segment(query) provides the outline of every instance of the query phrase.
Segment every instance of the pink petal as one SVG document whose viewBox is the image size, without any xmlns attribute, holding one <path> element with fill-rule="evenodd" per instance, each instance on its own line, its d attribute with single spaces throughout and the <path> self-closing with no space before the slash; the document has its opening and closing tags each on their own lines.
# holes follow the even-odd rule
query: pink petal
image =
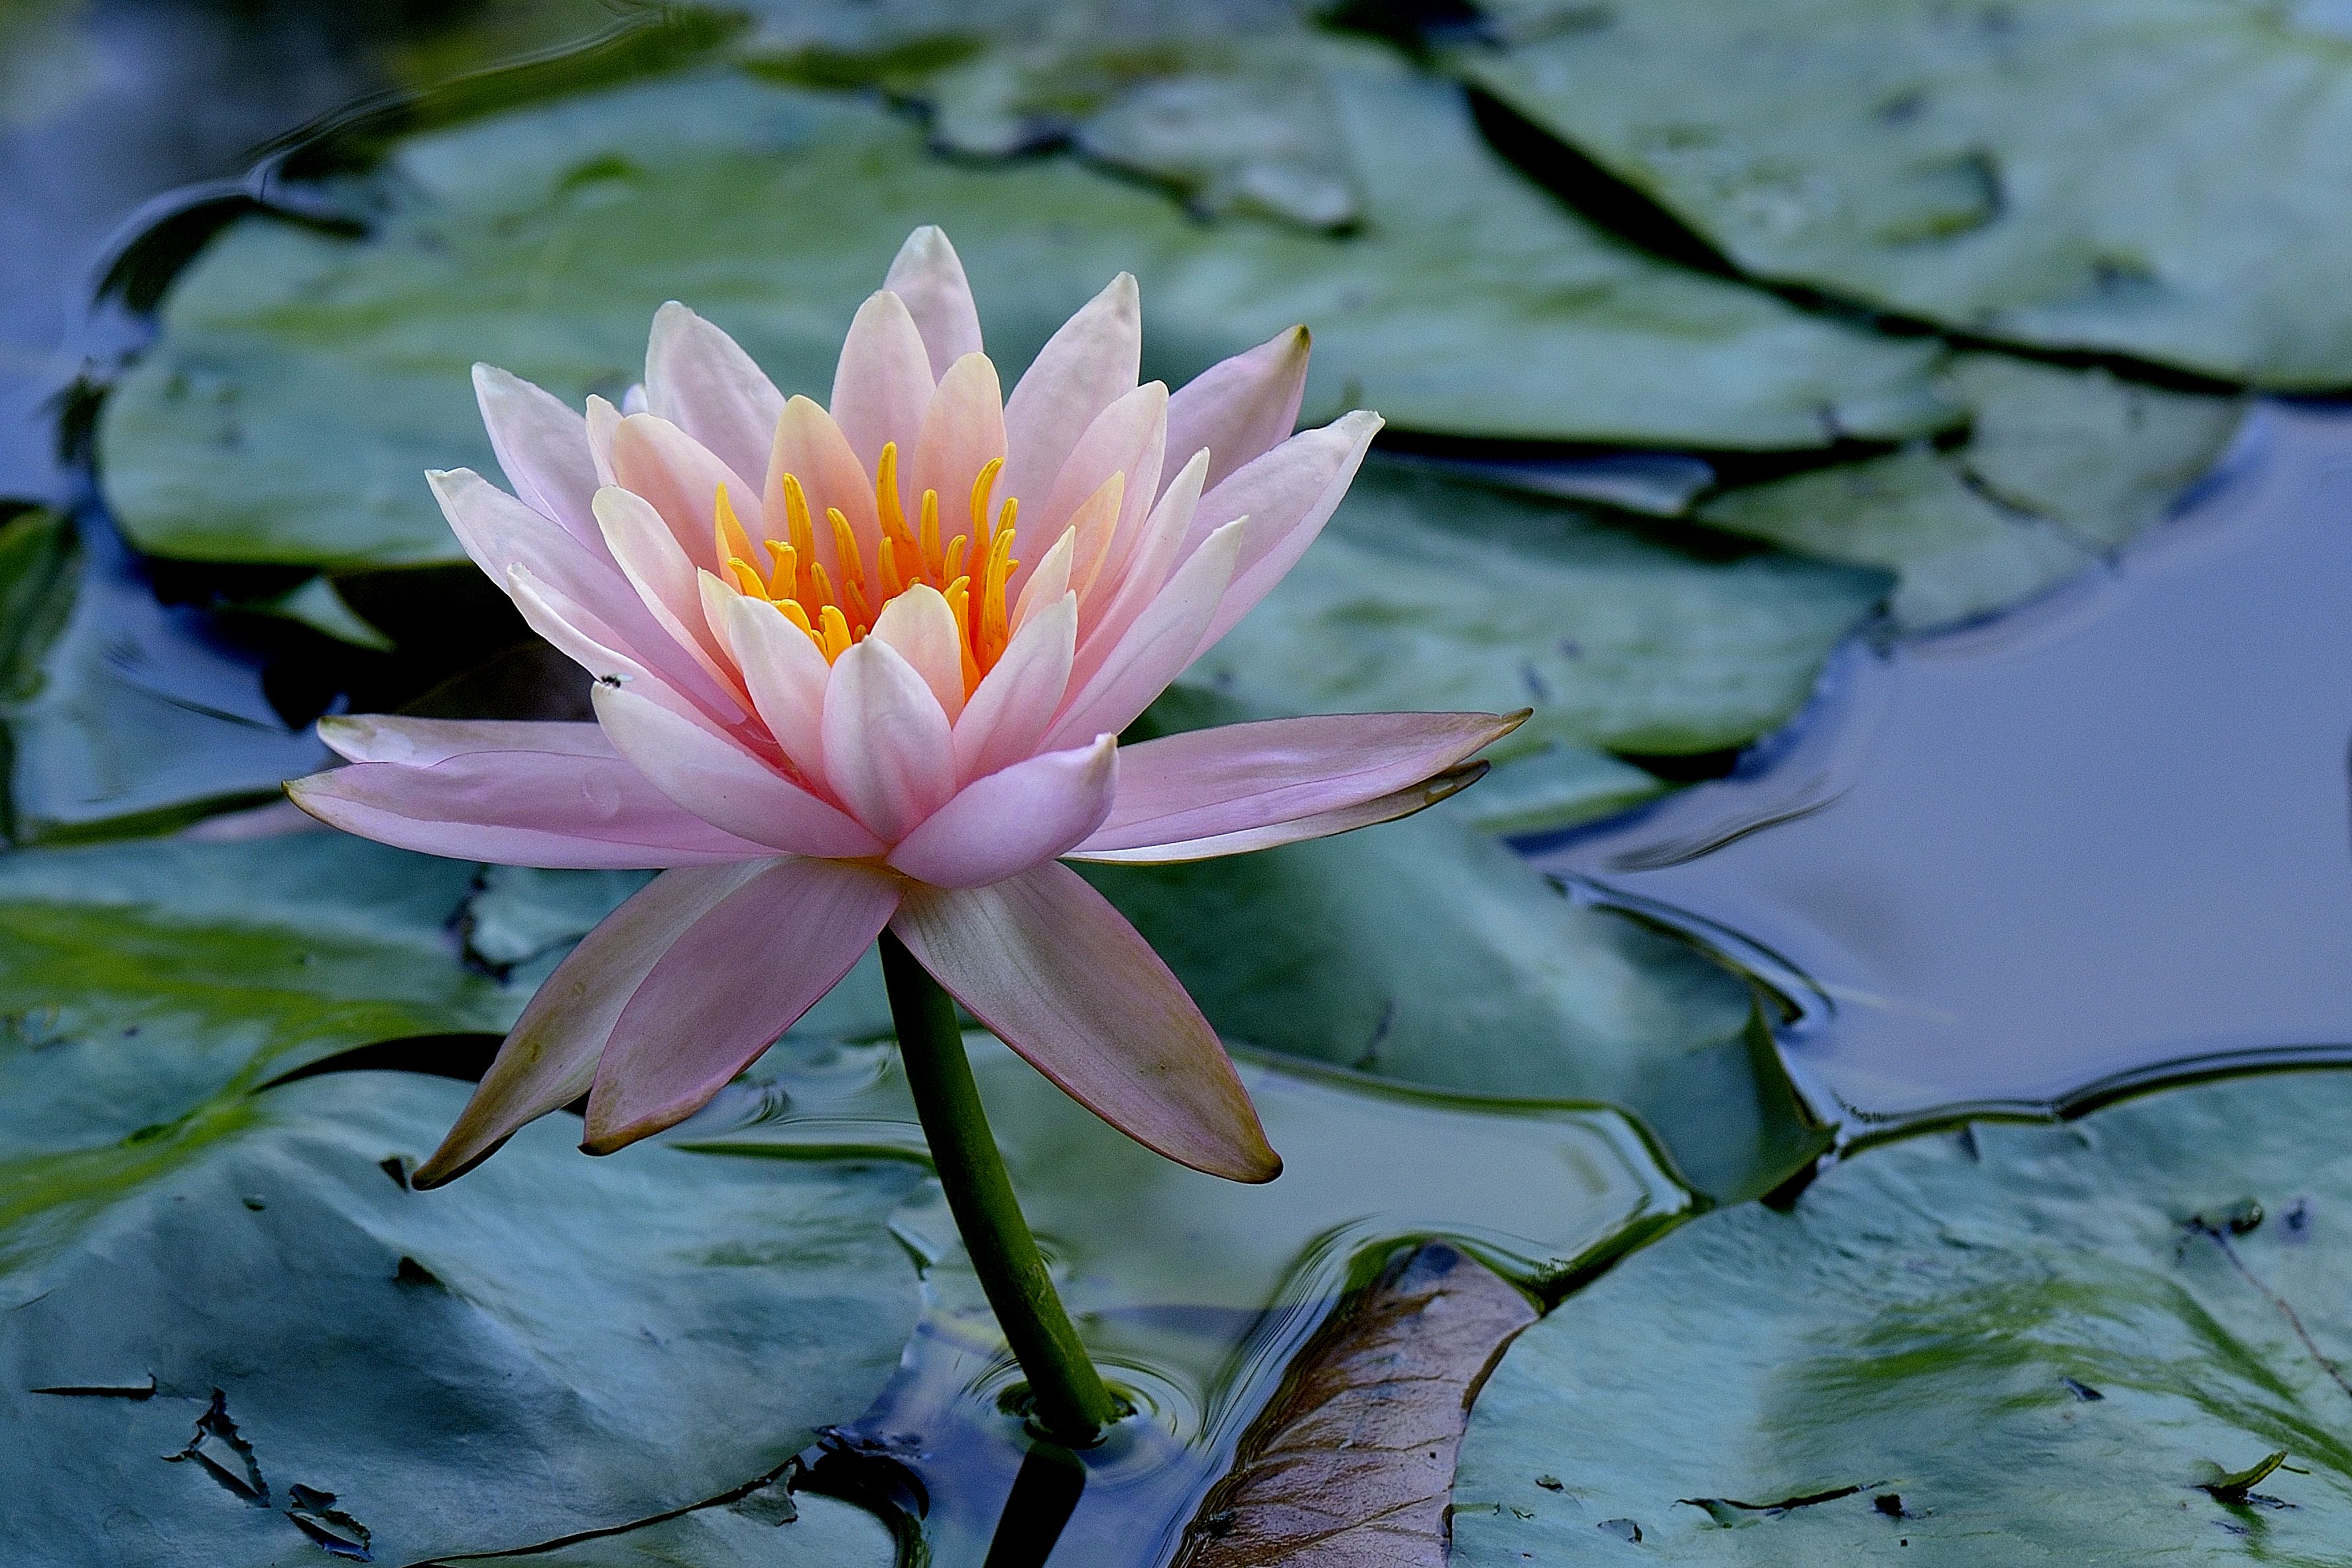
<svg viewBox="0 0 2352 1568">
<path fill-rule="evenodd" d="M 594 613 L 516 564 L 508 570 L 507 590 L 524 620 L 532 630 L 600 681 L 622 680 L 683 713 L 697 714 L 721 728 L 741 722 L 742 701 L 723 688 L 666 632 L 656 636 L 645 658 L 636 657 L 628 642 Z"/>
<path fill-rule="evenodd" d="M 1214 365 L 1175 392 L 1169 406 L 1169 451 L 1181 458 L 1204 448 L 1212 454 L 1206 486 L 1212 487 L 1292 435 L 1303 397 L 1309 354 L 1309 334 L 1304 327 L 1294 327 L 1258 347 Z"/>
<path fill-rule="evenodd" d="M 1087 429 L 1055 477 L 1042 510 L 1024 500 L 1030 528 L 1057 530 L 1076 520 L 1078 513 L 1116 476 L 1121 480 L 1120 503 L 1108 533 L 1098 539 L 1083 534 L 1072 579 L 1084 594 L 1100 567 L 1149 512 L 1158 494 L 1165 447 L 1168 395 L 1164 384 L 1155 382 L 1138 388 L 1108 406 Z"/>
<path fill-rule="evenodd" d="M 720 612 L 720 631 L 740 669 L 756 709 L 775 741 L 805 779 L 823 779 L 822 712 L 831 668 L 808 637 L 773 606 L 719 588 L 726 600 Z"/>
<path fill-rule="evenodd" d="M 464 752 L 425 763 L 363 762 L 289 782 L 289 796 L 310 815 L 348 832 L 419 852 L 506 864 L 559 868 L 635 869 L 729 862 L 772 855 L 773 850 L 718 829 L 664 797 L 630 764 L 615 755 L 526 749 L 525 741 L 512 747 Z M 595 726 L 510 726 L 571 731 Z"/>
<path fill-rule="evenodd" d="M 1067 594 L 1024 622 L 990 672 L 981 680 L 954 727 L 953 744 L 958 778 L 969 780 L 992 773 L 1035 754 L 1067 691 L 1073 664 L 1078 619 L 1076 596 Z"/>
<path fill-rule="evenodd" d="M 593 1074 L 583 1146 L 590 1154 L 608 1154 L 690 1116 L 839 982 L 886 925 L 898 901 L 898 879 L 872 868 L 830 861 L 793 858 L 776 862 L 719 903 L 670 944 L 622 1009 Z"/>
<path fill-rule="evenodd" d="M 1324 428 L 1297 435 L 1244 468 L 1202 498 L 1192 526 L 1195 538 L 1234 517 L 1248 517 L 1248 528 L 1230 586 L 1202 645 L 1205 651 L 1259 601 L 1303 556 L 1343 497 L 1382 422 L 1379 416 L 1359 410 Z"/>
<path fill-rule="evenodd" d="M 1009 625 L 1016 632 L 1031 616 L 1066 596 L 1070 592 L 1069 580 L 1076 543 L 1076 528 L 1066 529 L 1049 547 L 1024 580 L 1013 605 Z"/>
<path fill-rule="evenodd" d="M 1021 497 L 1028 506 L 1045 499 L 1057 475 L 1094 421 L 1118 399 L 1137 389 L 1141 344 L 1139 295 L 1134 276 L 1122 272 L 1053 335 L 1018 382 L 1004 408 L 1007 450 L 1003 493 Z"/>
<path fill-rule="evenodd" d="M 604 398 L 593 394 L 586 399 L 585 420 L 592 461 L 600 486 L 615 483 L 610 449 L 625 413 Z M 639 409 L 627 412 L 644 412 Z"/>
<path fill-rule="evenodd" d="M 901 463 L 910 456 L 936 382 L 921 334 L 903 300 L 886 289 L 870 297 L 856 313 L 841 351 L 830 400 L 830 412 L 868 474 L 878 474 L 878 456 L 885 444 L 896 442 Z"/>
<path fill-rule="evenodd" d="M 1166 737 L 1123 748 L 1119 796 L 1103 827 L 1081 847 L 1087 852 L 1134 849 L 1234 833 L 1328 812 L 1391 794 L 1454 767 L 1517 727 L 1527 714 L 1504 716 L 1472 713 L 1404 713 L 1328 715 L 1233 725 Z"/>
<path fill-rule="evenodd" d="M 646 359 L 646 407 L 650 413 L 674 424 L 729 466 L 743 483 L 740 499 L 746 503 L 767 469 L 770 446 L 784 399 L 771 381 L 730 336 L 682 304 L 673 301 L 664 305 L 655 316 Z"/>
<path fill-rule="evenodd" d="M 625 415 L 614 429 L 611 444 L 611 459 L 616 484 L 645 500 L 667 526 L 684 557 L 694 565 L 719 570 L 725 564 L 716 559 L 715 507 L 719 487 L 724 484 L 739 517 L 749 516 L 759 478 L 742 476 L 679 427 L 650 413 Z"/>
<path fill-rule="evenodd" d="M 1094 862 L 1148 864 L 1173 863 L 1234 855 L 1338 834 L 1411 815 L 1455 794 L 1484 775 L 1489 765 L 1481 761 L 1449 769 L 1399 791 L 1328 811 L 1221 834 L 1129 849 L 1090 851 L 1082 845 L 1065 857 Z"/>
<path fill-rule="evenodd" d="M 881 840 L 894 844 L 952 796 L 956 781 L 951 731 L 943 711 L 920 674 L 895 649 L 870 637 L 845 651 L 833 665 L 823 725 L 825 768 L 833 793 Z"/>
<path fill-rule="evenodd" d="M 1200 487 L 1207 467 L 1206 453 L 1196 451 L 1140 525 L 1132 530 L 1123 556 L 1091 585 L 1090 594 L 1081 599 L 1086 628 L 1079 653 L 1079 668 L 1086 669 L 1129 629 L 1165 588 L 1179 560 L 1200 498 Z"/>
<path fill-rule="evenodd" d="M 887 863 L 919 881 L 946 888 L 971 888 L 1001 882 L 1059 856 L 1097 831 L 1112 807 L 1118 774 L 1117 737 L 1104 735 L 1092 746 L 1037 756 L 970 783 L 906 838 L 891 853 Z"/>
<path fill-rule="evenodd" d="M 909 470 L 908 493 L 919 500 L 926 489 L 938 493 L 941 541 L 973 532 L 970 504 L 976 479 L 987 462 L 1005 456 L 1006 435 L 998 379 L 993 364 L 983 356 L 972 353 L 955 361 L 942 377 L 926 413 Z M 992 493 L 997 507 L 1007 495 L 1000 478 Z M 992 505 L 988 521 L 992 527 L 996 509 Z"/>
<path fill-rule="evenodd" d="M 951 725 L 964 706 L 963 644 L 951 607 L 940 591 L 926 584 L 914 584 L 887 603 L 871 628 L 870 638 L 888 644 L 908 663 L 922 678 Z"/>
<path fill-rule="evenodd" d="M 1048 731 L 1045 745 L 1057 749 L 1099 734 L 1121 732 L 1198 654 L 1205 630 L 1225 590 L 1245 524 L 1236 522 L 1218 530 L 1181 567 L 1167 586 L 1116 644 L 1105 653 Z"/>
<path fill-rule="evenodd" d="M 470 470 L 428 472 L 426 479 L 452 529 L 469 557 L 495 583 L 507 584 L 511 568 L 518 564 L 589 610 L 634 649 L 658 646 L 668 636 L 640 601 L 635 589 L 617 566 L 599 529 L 592 544 L 583 545 L 564 526 L 499 489 Z M 592 509 L 588 524 L 597 528 Z"/>
<path fill-rule="evenodd" d="M 477 363 L 472 373 L 479 410 L 499 465 L 518 497 L 530 507 L 562 525 L 570 536 L 593 552 L 602 549 L 589 504 L 599 484 L 583 416 L 535 385 L 489 365 Z"/>
<path fill-rule="evenodd" d="M 772 462 L 765 471 L 762 507 L 767 538 L 780 539 L 789 538 L 783 477 L 788 473 L 800 482 L 809 507 L 819 556 L 837 585 L 845 580 L 842 560 L 827 516 L 828 508 L 840 509 L 857 543 L 870 594 L 879 599 L 877 545 L 881 537 L 874 482 L 833 417 L 811 399 L 799 395 L 790 399 L 775 428 Z"/>
<path fill-rule="evenodd" d="M 972 1014 L 1079 1103 L 1138 1142 L 1182 1165 L 1240 1182 L 1271 1181 L 1282 1168 L 1224 1051 L 1191 998 L 1142 938 L 1103 897 L 1069 869 L 1051 861 L 1009 881 L 974 889 L 910 888 L 890 925 L 921 964 Z"/>
<path fill-rule="evenodd" d="M 667 641 L 689 657 L 719 687 L 748 704 L 739 675 L 703 610 L 698 570 L 650 503 L 635 492 L 615 486 L 599 490 L 593 508 L 611 553 Z"/>
<path fill-rule="evenodd" d="M 411 1175 L 411 1186 L 427 1189 L 446 1184 L 488 1156 L 520 1126 L 578 1098 L 590 1089 L 598 1060 L 627 1000 L 681 934 L 767 867 L 767 862 L 671 871 L 656 878 L 592 930 L 536 991 L 442 1145 Z"/>
<path fill-rule="evenodd" d="M 976 306 L 961 263 L 941 229 L 927 225 L 915 230 L 899 250 L 886 277 L 884 287 L 903 300 L 925 343 L 932 375 L 940 379 L 959 358 L 982 351 L 982 342 Z"/>
<path fill-rule="evenodd" d="M 452 720 L 378 714 L 323 716 L 316 725 L 320 739 L 348 761 L 426 767 L 458 756 L 485 751 L 528 751 L 616 759 L 618 755 L 599 726 L 592 722 L 494 720 Z"/>
<path fill-rule="evenodd" d="M 802 789 L 713 726 L 665 706 L 627 688 L 598 685 L 592 690 L 598 718 L 617 748 L 657 789 L 688 810 L 729 832 L 788 852 L 839 858 L 877 856 L 885 846 L 839 809 Z"/>
</svg>

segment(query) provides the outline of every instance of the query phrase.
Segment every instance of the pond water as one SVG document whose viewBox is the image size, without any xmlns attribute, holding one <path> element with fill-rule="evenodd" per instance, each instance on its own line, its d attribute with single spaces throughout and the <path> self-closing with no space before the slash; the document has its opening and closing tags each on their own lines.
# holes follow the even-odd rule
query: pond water
<svg viewBox="0 0 2352 1568">
<path fill-rule="evenodd" d="M 1796 724 L 1749 750 L 1731 775 L 1529 850 L 1580 898 L 1676 931 L 1770 988 L 1788 1009 L 1777 1039 L 1792 1079 L 1850 1145 L 1969 1112 L 2068 1113 L 2141 1084 L 2278 1061 L 2352 1060 L 2352 828 L 2344 675 L 2352 646 L 2352 413 L 2314 404 L 2269 403 L 2179 515 L 2104 570 L 1983 625 L 1931 637 L 1850 641 Z M 1085 1456 L 1033 1444 L 1003 1396 L 1013 1375 L 929 1189 L 892 1220 L 925 1280 L 925 1314 L 894 1381 L 813 1454 L 814 1485 L 913 1514 L 940 1568 L 1147 1568 L 1163 1563 L 1295 1353 L 1401 1241 L 1443 1234 L 1547 1298 L 1695 1206 L 1632 1122 L 1605 1107 L 1528 1106 L 1410 1092 L 1359 1076 L 1252 1058 L 1245 1072 L 1290 1172 L 1273 1189 L 1238 1189 L 1165 1166 L 1106 1131 L 998 1051 L 981 1060 L 1015 1178 L 1108 1366 L 1139 1414 Z M 0 200 L 35 241 L 10 248 L 0 319 L 0 495 L 71 503 L 99 567 L 76 612 L 116 676 L 173 721 L 167 765 L 119 784 L 107 807 L 136 811 L 145 782 L 227 798 L 309 766 L 315 749 L 268 688 L 267 653 L 200 612 L 161 602 L 145 567 L 110 538 L 81 454 L 57 460 L 62 393 L 78 373 L 136 348 L 142 323 L 93 289 L 106 257 L 199 202 L 253 189 L 234 168 L 241 150 L 384 84 L 365 48 L 325 38 L 307 12 L 222 28 L 170 7 L 99 6 L 80 67 L 117 85 L 37 138 L 0 128 Z M 885 1047 L 823 1041 L 782 1049 L 668 1142 L 739 1158 L 919 1160 L 920 1143 Z M 204 137 L 160 123 L 161 104 L 212 105 Z M 1661 458 L 1625 459 L 1623 487 L 1657 490 Z M 1579 495 L 1613 495 L 1606 465 L 1559 482 Z"/>
</svg>

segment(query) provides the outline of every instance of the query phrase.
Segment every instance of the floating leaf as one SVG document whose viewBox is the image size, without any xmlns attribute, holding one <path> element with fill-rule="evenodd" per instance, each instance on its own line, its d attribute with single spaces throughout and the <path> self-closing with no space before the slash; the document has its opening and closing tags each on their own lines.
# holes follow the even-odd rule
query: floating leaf
<svg viewBox="0 0 2352 1568">
<path fill-rule="evenodd" d="M 1824 1142 L 1794 1102 L 1769 1042 L 1748 1030 L 1752 1004 L 1747 984 L 1696 950 L 1614 913 L 1573 905 L 1511 853 L 1439 810 L 1408 821 L 1233 859 L 1161 867 L 1090 866 L 1087 873 L 1152 942 L 1227 1038 L 1420 1085 L 1526 1098 L 1599 1101 L 1629 1109 L 1661 1136 L 1689 1181 L 1719 1198 L 1755 1196 L 1811 1160 Z"/>
<path fill-rule="evenodd" d="M 1654 1561 L 1671 1563 L 1843 1563 L 1904 1556 L 1947 1563 L 2340 1563 L 2352 1548 L 2352 1451 L 2342 1439 L 2352 1397 L 2341 1368 L 2352 1354 L 2342 1229 L 2352 1206 L 2352 1164 L 2340 1133 L 2352 1106 L 2352 1073 L 2312 1071 L 2170 1090 L 2057 1126 L 1985 1123 L 1878 1148 L 1823 1174 L 1785 1213 L 1750 1205 L 1702 1217 L 1579 1292 L 1513 1344 L 1475 1407 L 1454 1492 L 1454 1562 L 1467 1568 L 1510 1568 L 1616 1549 L 1598 1532 L 1610 1520 L 1634 1520 Z M 2242 1191 L 2259 1195 L 2271 1218 L 2242 1232 L 2189 1218 Z"/>
<path fill-rule="evenodd" d="M 1768 297 L 1655 262 L 1587 227 L 1484 147 L 1455 89 L 1415 77 L 1382 49 L 1333 41 L 1324 73 L 1365 195 L 1362 235 L 1338 240 L 1244 219 L 1204 226 L 1159 195 L 1059 158 L 975 170 L 927 157 L 917 129 L 866 102 L 713 75 L 676 78 L 532 108 L 409 141 L 359 194 L 381 214 L 359 242 L 257 217 L 233 225 L 179 281 L 164 307 L 162 339 L 109 399 L 100 429 L 103 486 L 133 540 L 159 556 L 332 565 L 453 560 L 458 552 L 418 477 L 425 467 L 491 464 L 465 373 L 475 359 L 501 363 L 570 398 L 620 391 L 639 376 L 646 322 L 664 298 L 684 298 L 738 336 L 787 389 L 824 393 L 847 319 L 909 228 L 937 221 L 956 236 L 985 308 L 992 350 L 1016 366 L 1104 279 L 1124 267 L 1143 278 L 1155 374 L 1177 378 L 1302 320 L 1318 334 L 1309 416 L 1363 402 L 1403 427 L 1465 434 L 1758 447 L 1820 445 L 1844 433 L 1895 437 L 1949 421 L 1927 376 L 1939 350 L 1808 317 Z"/>
<path fill-rule="evenodd" d="M 1699 507 L 1695 519 L 1830 560 L 1895 570 L 1899 579 L 1888 607 L 1899 627 L 1936 629 L 2007 608 L 2088 568 L 2098 551 L 2118 548 L 2165 515 L 2189 485 L 2219 458 L 2243 411 L 2234 400 L 2166 392 L 2120 382 L 2105 371 L 2071 371 L 1986 354 L 1956 357 L 1949 370 L 1952 394 L 1974 412 L 1971 439 L 1949 452 L 1920 448 L 1726 492 Z"/>
<path fill-rule="evenodd" d="M 2338 195 L 2352 177 L 2352 27 L 2330 4 L 2215 5 L 2177 0 L 2017 6 L 1981 0 L 1663 0 L 1631 5 L 1482 0 L 1516 43 L 1454 55 L 1465 75 L 1668 209 L 1744 269 L 1988 337 L 2040 346 L 2111 350 L 2271 387 L 2333 389 L 2352 382 L 2352 220 Z"/>
<path fill-rule="evenodd" d="M 0 721 L 7 734 L 11 834 L 19 841 L 47 841 L 167 828 L 225 807 L 274 800 L 280 779 L 324 765 L 328 755 L 314 737 L 291 729 L 267 701 L 254 660 L 224 643 L 196 611 L 163 605 L 122 567 L 120 546 L 78 547 L 57 515 L 40 510 L 18 516 L 0 530 L 0 627 L 5 627 L 5 695 L 0 695 Z"/>
</svg>

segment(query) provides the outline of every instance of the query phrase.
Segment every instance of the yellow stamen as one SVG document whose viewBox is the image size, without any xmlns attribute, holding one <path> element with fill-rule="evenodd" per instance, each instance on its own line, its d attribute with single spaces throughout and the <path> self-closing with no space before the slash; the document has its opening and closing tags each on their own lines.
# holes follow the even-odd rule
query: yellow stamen
<svg viewBox="0 0 2352 1568">
<path fill-rule="evenodd" d="M 950 580 L 965 575 L 964 557 L 969 542 L 968 536 L 957 535 L 946 550 L 940 575 Z"/>
<path fill-rule="evenodd" d="M 845 618 L 839 608 L 830 602 L 822 606 L 820 615 L 823 650 L 829 662 L 835 661 L 853 645 L 855 639 Z"/>
<path fill-rule="evenodd" d="M 764 544 L 773 561 L 772 579 L 773 596 L 779 600 L 797 600 L 803 596 L 799 578 L 799 552 L 791 545 L 778 540 L 769 540 Z"/>
<path fill-rule="evenodd" d="M 755 569 L 739 556 L 730 556 L 724 563 L 725 575 L 740 594 L 765 601 L 772 601 L 771 592 Z"/>
<path fill-rule="evenodd" d="M 821 562 L 811 559 L 808 563 L 808 572 L 812 581 L 812 596 L 820 606 L 829 606 L 837 602 L 829 575 Z"/>
<path fill-rule="evenodd" d="M 869 624 L 874 617 L 869 609 L 870 599 L 866 592 L 867 581 L 858 542 L 844 513 L 839 508 L 828 507 L 826 515 L 842 567 L 845 607 L 860 628 Z"/>
<path fill-rule="evenodd" d="M 977 687 L 982 673 L 974 654 L 970 622 L 969 605 L 970 578 L 958 575 L 943 592 L 956 622 L 963 679 L 968 692 Z"/>
<path fill-rule="evenodd" d="M 815 563 L 814 538 L 811 514 L 805 494 L 795 476 L 786 472 L 782 480 L 787 524 L 787 541 L 801 559 L 814 567 Z"/>
<path fill-rule="evenodd" d="M 1010 577 L 1020 564 L 1010 557 L 1014 537 L 1010 526 L 998 530 L 992 539 L 982 587 L 974 653 L 982 668 L 992 666 L 1009 641 L 1005 597 Z"/>
<path fill-rule="evenodd" d="M 723 561 L 751 559 L 757 554 L 731 504 L 726 486 L 722 483 L 717 487 L 714 509 L 714 529 L 717 557 Z"/>
<path fill-rule="evenodd" d="M 805 610 L 796 600 L 788 598 L 778 601 L 778 608 L 800 631 L 810 635 L 822 651 L 823 640 L 812 626 Z"/>
<path fill-rule="evenodd" d="M 905 591 L 913 580 L 902 573 L 898 564 L 896 541 L 887 534 L 879 541 L 877 549 L 879 575 L 886 603 Z"/>
<path fill-rule="evenodd" d="M 1011 538 L 1014 532 L 1019 503 L 1016 497 L 1007 497 L 1002 506 L 997 528 L 998 536 Z"/>
<path fill-rule="evenodd" d="M 1003 465 L 1003 458 L 992 458 L 982 468 L 975 480 L 971 497 L 971 521 L 973 537 L 985 539 L 989 535 L 988 523 L 993 484 Z"/>
<path fill-rule="evenodd" d="M 925 489 L 921 499 L 919 522 L 921 559 L 934 574 L 945 575 L 945 561 L 940 547 L 938 496 L 936 490 Z"/>
<path fill-rule="evenodd" d="M 877 498 L 883 536 L 886 539 L 907 535 L 897 477 L 897 449 L 895 442 L 887 442 L 881 450 L 877 463 Z"/>
</svg>

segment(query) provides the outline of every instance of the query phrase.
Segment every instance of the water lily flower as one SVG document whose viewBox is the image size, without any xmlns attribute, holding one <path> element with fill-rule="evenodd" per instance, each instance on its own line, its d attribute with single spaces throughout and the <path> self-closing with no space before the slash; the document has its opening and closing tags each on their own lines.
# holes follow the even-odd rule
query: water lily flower
<svg viewBox="0 0 2352 1568">
<path fill-rule="evenodd" d="M 1188 994 L 1130 925 L 1064 861 L 1175 862 L 1238 852 L 1349 830 L 1418 810 L 1475 774 L 1468 759 L 1517 720 L 1472 713 L 1328 716 L 1235 725 L 1120 747 L 1119 732 L 1301 558 L 1347 489 L 1381 421 L 1364 411 L 1295 435 L 1308 350 L 1300 329 L 1219 364 L 1177 392 L 1139 381 L 1138 286 L 1119 276 L 1055 335 L 1004 398 L 961 263 L 940 231 L 918 230 L 850 326 L 827 407 L 781 392 L 727 334 L 677 303 L 656 316 L 641 395 L 576 410 L 501 370 L 476 368 L 478 402 L 511 495 L 466 469 L 428 476 L 456 536 L 539 632 L 592 674 L 595 723 L 460 722 L 373 716 L 322 721 L 322 737 L 352 764 L 288 786 L 304 810 L 350 832 L 432 853 L 542 867 L 660 868 L 662 873 L 589 935 L 537 992 L 418 1186 L 450 1180 L 529 1121 L 587 1093 L 585 1148 L 608 1153 L 690 1115 L 837 983 L 887 927 L 963 1007 L 1083 1104 L 1170 1159 L 1239 1181 L 1268 1180 L 1281 1168 L 1227 1056 Z"/>
</svg>

